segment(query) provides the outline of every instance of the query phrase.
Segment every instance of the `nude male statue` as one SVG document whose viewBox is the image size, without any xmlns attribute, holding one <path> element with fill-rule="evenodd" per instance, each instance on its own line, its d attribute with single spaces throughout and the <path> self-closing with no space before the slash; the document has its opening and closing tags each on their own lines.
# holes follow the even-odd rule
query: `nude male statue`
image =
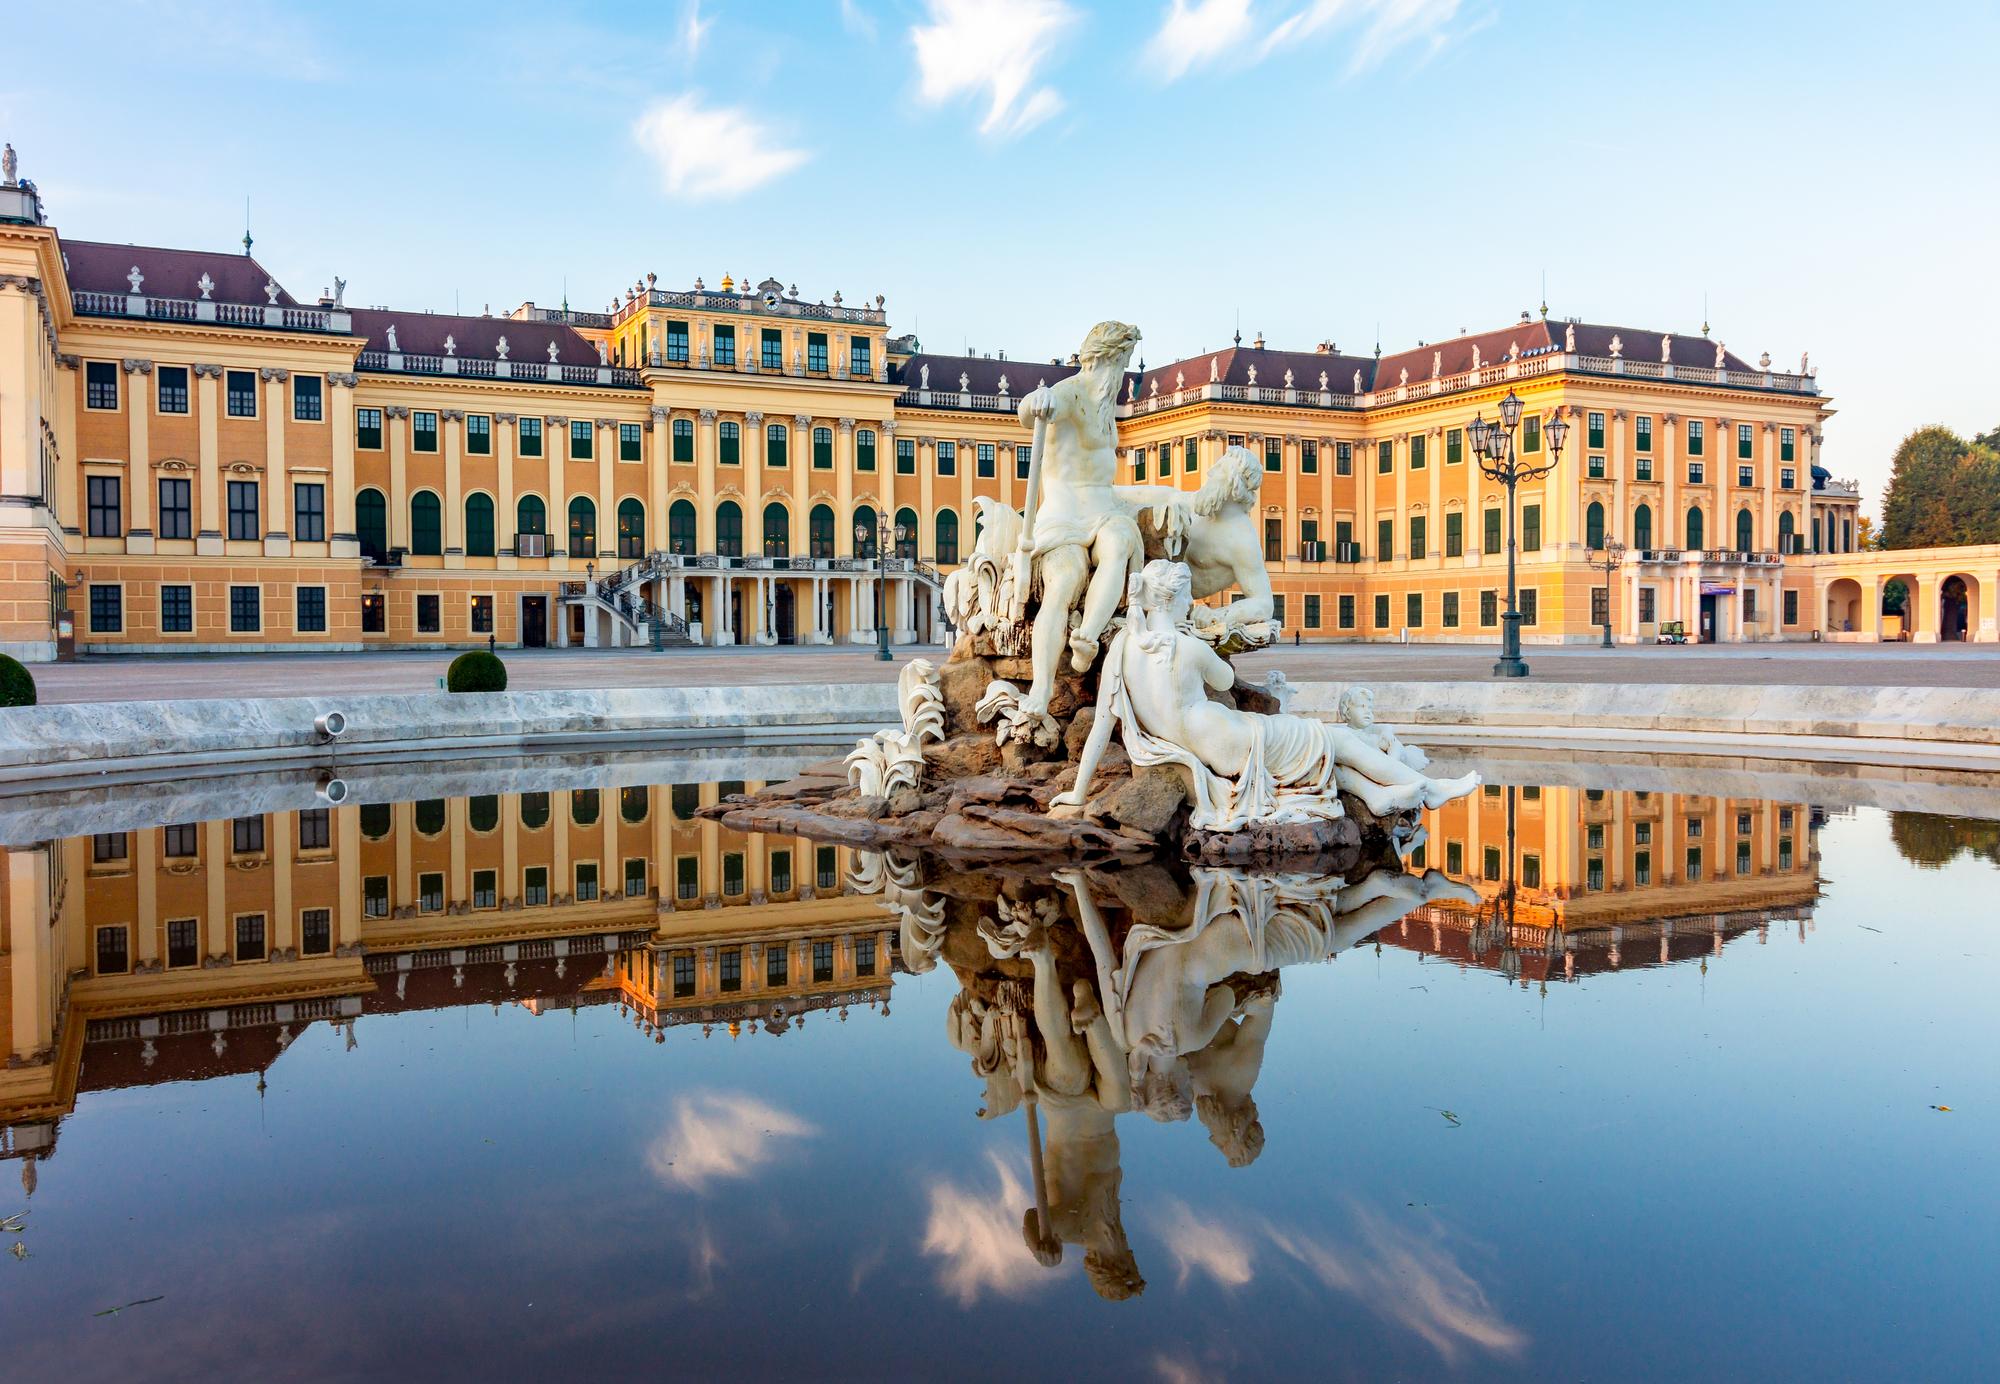
<svg viewBox="0 0 2000 1384">
<path fill-rule="evenodd" d="M 1136 327 L 1108 320 L 1092 328 L 1079 351 L 1080 371 L 1051 386 L 1040 386 L 1022 398 L 1017 412 L 1036 434 L 1022 532 L 1015 558 L 1012 620 L 1024 619 L 1033 576 L 1037 578 L 1042 601 L 1031 639 L 1032 685 L 1018 708 L 1023 715 L 1046 717 L 1058 663 L 1067 649 L 1073 669 L 1086 671 L 1097 656 L 1100 639 L 1124 597 L 1127 582 L 1145 560 L 1142 537 L 1130 507 L 1120 502 L 1113 487 L 1117 476 L 1116 404 L 1119 387 L 1140 335 Z M 1081 611 L 1072 629 L 1069 613 L 1081 602 Z"/>
</svg>

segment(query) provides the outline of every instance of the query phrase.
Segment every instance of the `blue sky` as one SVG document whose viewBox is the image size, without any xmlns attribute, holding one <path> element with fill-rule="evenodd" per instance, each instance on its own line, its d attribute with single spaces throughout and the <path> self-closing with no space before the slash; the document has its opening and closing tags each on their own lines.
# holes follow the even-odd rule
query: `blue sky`
<svg viewBox="0 0 2000 1384">
<path fill-rule="evenodd" d="M 1263 332 L 1275 346 L 1396 347 L 1508 322 L 1547 291 L 1552 314 L 1693 333 L 1704 318 L 1734 351 L 1791 366 L 1808 350 L 1837 406 L 1825 457 L 1836 472 L 1878 486 L 1902 433 L 1931 420 L 1971 431 L 2000 423 L 1988 360 L 2000 315 L 2000 141 L 1989 94 L 2000 8 L 1989 4 L 1561 4 L 1511 0 L 864 0 L 604 5 L 17 2 L 8 24 L 17 60 L 0 70 L 0 125 L 67 235 L 228 249 L 241 237 L 247 195 L 258 256 L 303 297 L 344 276 L 350 302 L 500 312 L 527 298 L 594 308 L 650 270 L 666 285 L 774 274 L 814 298 L 887 296 L 892 324 L 936 348 L 1065 355 L 1099 317 L 1139 322 L 1154 362 Z"/>
</svg>

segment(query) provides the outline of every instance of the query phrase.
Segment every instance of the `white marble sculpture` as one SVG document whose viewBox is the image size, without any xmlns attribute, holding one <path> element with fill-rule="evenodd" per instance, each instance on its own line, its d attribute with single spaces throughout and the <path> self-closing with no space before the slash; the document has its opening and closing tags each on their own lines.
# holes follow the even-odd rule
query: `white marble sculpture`
<svg viewBox="0 0 2000 1384">
<path fill-rule="evenodd" d="M 1134 766 L 1175 765 L 1184 772 L 1191 790 L 1191 826 L 1201 830 L 1232 832 L 1253 824 L 1302 822 L 1342 815 L 1337 788 L 1353 792 L 1377 817 L 1442 804 L 1477 788 L 1479 776 L 1434 780 L 1365 741 L 1347 726 L 1292 715 L 1247 713 L 1211 700 L 1207 693 L 1234 687 L 1235 671 L 1213 648 L 1190 632 L 1189 572 L 1184 564 L 1158 559 L 1131 586 L 1132 612 L 1114 639 L 1102 673 L 1092 731 L 1083 749 L 1075 787 L 1051 800 L 1057 806 L 1080 808 L 1088 800 L 1092 778 L 1115 728 Z"/>
<path fill-rule="evenodd" d="M 1418 770 L 1428 768 L 1429 756 L 1419 747 L 1406 745 L 1391 728 L 1375 721 L 1375 694 L 1370 688 L 1351 685 L 1343 691 L 1337 703 L 1337 712 L 1342 722 L 1358 736 L 1375 748 Z"/>
<path fill-rule="evenodd" d="M 1205 475 L 1201 489 L 1192 494 L 1167 486 L 1119 486 L 1115 492 L 1133 511 L 1147 540 L 1147 551 L 1186 562 L 1191 570 L 1191 592 L 1196 601 L 1234 587 L 1241 593 L 1220 612 L 1197 606 L 1192 619 L 1198 634 L 1216 643 L 1233 634 L 1236 648 L 1260 647 L 1274 642 L 1280 631 L 1273 615 L 1275 605 L 1255 509 L 1266 472 L 1256 455 L 1242 445 L 1230 446 Z"/>
<path fill-rule="evenodd" d="M 924 742 L 944 740 L 944 708 L 936 666 L 926 659 L 915 659 L 905 666 L 897 680 L 902 721 L 900 728 L 886 729 L 862 740 L 844 761 L 849 783 L 863 796 L 889 796 L 904 788 L 921 789 L 925 765 L 923 750 Z"/>
</svg>

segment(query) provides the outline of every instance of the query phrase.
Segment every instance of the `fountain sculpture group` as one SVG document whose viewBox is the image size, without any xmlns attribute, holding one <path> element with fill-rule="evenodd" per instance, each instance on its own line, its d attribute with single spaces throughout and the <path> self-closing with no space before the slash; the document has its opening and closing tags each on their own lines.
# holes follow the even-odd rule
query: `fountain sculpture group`
<svg viewBox="0 0 2000 1384">
<path fill-rule="evenodd" d="M 1280 632 L 1255 513 L 1264 469 L 1248 450 L 1232 446 L 1209 468 L 1197 490 L 1117 484 L 1116 403 L 1140 332 L 1124 323 L 1102 322 L 1086 336 L 1077 373 L 1023 396 L 1018 411 L 1034 436 L 1023 511 L 981 497 L 978 538 L 968 561 L 945 582 L 946 614 L 962 634 L 944 666 L 913 660 L 900 676 L 901 725 L 864 739 L 844 761 L 713 809 L 728 826 L 876 845 L 922 846 L 977 857 L 1029 854 L 1070 859 L 1173 851 L 1208 861 L 1310 856 L 1408 832 L 1414 812 L 1471 792 L 1478 777 L 1430 778 L 1422 755 L 1373 722 L 1371 698 L 1350 690 L 1334 723 L 1285 713 L 1289 690 L 1280 671 L 1252 683 L 1231 667 L 1231 654 L 1274 644 Z"/>
</svg>

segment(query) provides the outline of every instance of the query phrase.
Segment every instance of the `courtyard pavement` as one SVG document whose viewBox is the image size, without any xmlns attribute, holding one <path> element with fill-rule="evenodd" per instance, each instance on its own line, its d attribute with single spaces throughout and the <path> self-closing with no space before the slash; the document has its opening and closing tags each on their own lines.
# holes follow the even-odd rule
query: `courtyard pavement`
<svg viewBox="0 0 2000 1384">
<path fill-rule="evenodd" d="M 2000 645 L 1753 645 L 1528 648 L 1533 677 L 1554 682 L 1655 684 L 1662 683 L 1964 687 L 2000 690 Z M 38 665 L 33 669 L 43 703 L 409 692 L 437 688 L 452 655 L 447 652 L 382 652 L 377 653 L 95 657 L 68 664 Z M 894 663 L 877 662 L 872 649 L 801 648 L 503 651 L 512 690 L 771 684 L 834 684 L 893 680 L 904 661 L 917 655 L 943 661 L 944 649 L 899 647 Z M 1270 649 L 1236 659 L 1247 674 L 1281 666 L 1293 681 L 1460 681 L 1489 679 L 1496 651 L 1492 646 L 1443 645 L 1322 644 Z"/>
</svg>

